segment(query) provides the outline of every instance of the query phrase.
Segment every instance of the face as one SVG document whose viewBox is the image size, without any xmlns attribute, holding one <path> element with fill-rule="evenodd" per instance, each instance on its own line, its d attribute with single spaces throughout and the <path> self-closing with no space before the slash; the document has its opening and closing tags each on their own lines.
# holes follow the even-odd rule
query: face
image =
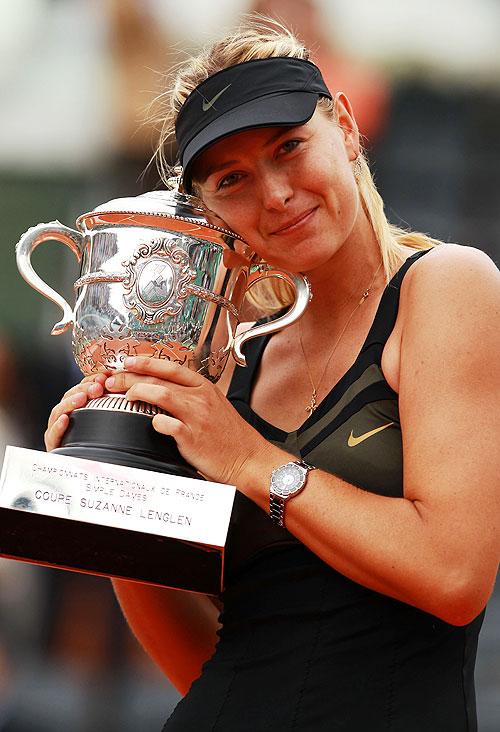
<svg viewBox="0 0 500 732">
<path fill-rule="evenodd" d="M 194 182 L 206 207 L 250 244 L 255 251 L 270 264 L 298 272 L 310 272 L 324 266 L 353 234 L 360 211 L 358 193 L 351 164 L 359 152 L 358 132 L 346 97 L 336 102 L 340 126 L 318 108 L 308 124 L 298 127 L 267 127 L 241 132 L 219 141 L 201 155 L 194 171 Z"/>
</svg>

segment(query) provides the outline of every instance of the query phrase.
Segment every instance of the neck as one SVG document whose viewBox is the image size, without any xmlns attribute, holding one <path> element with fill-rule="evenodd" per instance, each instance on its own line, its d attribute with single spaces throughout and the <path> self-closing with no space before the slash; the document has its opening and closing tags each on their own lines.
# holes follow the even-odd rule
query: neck
<svg viewBox="0 0 500 732">
<path fill-rule="evenodd" d="M 306 273 L 312 288 L 313 297 L 303 317 L 305 327 L 310 322 L 341 319 L 358 304 L 364 292 L 369 288 L 371 296 L 385 285 L 385 274 L 381 262 L 380 248 L 373 231 L 367 222 L 361 224 L 335 253 L 326 265 L 317 270 Z"/>
</svg>

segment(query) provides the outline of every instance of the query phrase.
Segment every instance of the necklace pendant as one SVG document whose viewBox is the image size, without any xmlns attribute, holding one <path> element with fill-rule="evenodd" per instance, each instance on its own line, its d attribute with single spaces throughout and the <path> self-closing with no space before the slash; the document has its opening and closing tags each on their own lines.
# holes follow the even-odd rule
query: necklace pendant
<svg viewBox="0 0 500 732">
<path fill-rule="evenodd" d="M 317 393 L 315 388 L 312 393 L 310 404 L 306 407 L 306 412 L 310 415 L 317 409 L 318 405 L 316 401 L 316 397 Z"/>
</svg>

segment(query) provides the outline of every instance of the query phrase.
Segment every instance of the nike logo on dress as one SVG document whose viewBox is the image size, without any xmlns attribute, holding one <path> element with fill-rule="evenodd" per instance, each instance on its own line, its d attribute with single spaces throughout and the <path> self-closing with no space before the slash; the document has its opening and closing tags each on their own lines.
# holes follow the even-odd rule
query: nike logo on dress
<svg viewBox="0 0 500 732">
<path fill-rule="evenodd" d="M 203 112 L 205 112 L 212 108 L 214 104 L 217 100 L 231 85 L 232 84 L 228 84 L 228 85 L 215 95 L 211 100 L 207 101 L 208 100 L 203 100 L 202 104 L 202 108 Z"/>
<path fill-rule="evenodd" d="M 381 426 L 363 434 L 357 437 L 353 437 L 353 432 L 351 429 L 351 433 L 349 436 L 347 443 L 349 447 L 353 447 L 357 445 L 372 436 L 388 427 L 394 424 L 394 421 L 389 423 Z"/>
</svg>

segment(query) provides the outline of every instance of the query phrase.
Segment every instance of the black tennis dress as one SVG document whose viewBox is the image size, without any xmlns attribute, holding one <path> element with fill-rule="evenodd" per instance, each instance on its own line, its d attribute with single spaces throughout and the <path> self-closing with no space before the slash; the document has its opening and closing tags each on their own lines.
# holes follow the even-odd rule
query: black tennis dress
<svg viewBox="0 0 500 732">
<path fill-rule="evenodd" d="M 227 547 L 227 576 L 218 642 L 214 654 L 165 724 L 165 732 L 477 732 L 474 685 L 474 668 L 478 636 L 485 612 L 465 627 L 456 627 L 411 606 L 361 586 L 328 566 L 284 529 L 273 526 L 267 514 L 238 492 Z M 429 249 L 411 255 L 386 287 L 368 336 L 355 362 L 303 425 L 293 433 L 284 432 L 259 417 L 249 406 L 252 386 L 269 335 L 252 340 L 246 345 L 247 368 L 236 368 L 228 396 L 241 415 L 270 441 L 310 463 L 368 491 L 397 499 L 403 496 L 402 444 L 397 395 L 389 386 L 380 367 L 383 348 L 395 324 L 399 302 L 400 285 L 408 268 Z M 373 430 L 379 431 L 351 447 L 352 438 Z"/>
</svg>

